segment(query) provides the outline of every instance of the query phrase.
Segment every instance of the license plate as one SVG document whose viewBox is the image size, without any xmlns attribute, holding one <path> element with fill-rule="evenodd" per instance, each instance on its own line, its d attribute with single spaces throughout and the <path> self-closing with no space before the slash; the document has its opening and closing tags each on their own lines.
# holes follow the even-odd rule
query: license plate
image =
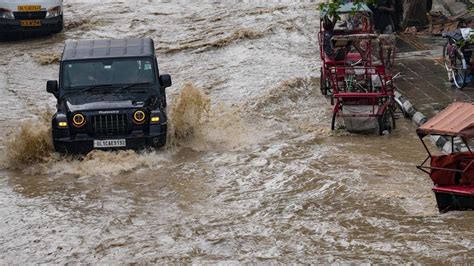
<svg viewBox="0 0 474 266">
<path fill-rule="evenodd" d="M 21 26 L 24 27 L 40 27 L 42 25 L 40 20 L 21 20 L 20 23 Z"/>
<path fill-rule="evenodd" d="M 110 140 L 94 140 L 94 148 L 105 148 L 122 147 L 126 147 L 126 140 L 124 139 L 114 139 Z"/>
<path fill-rule="evenodd" d="M 19 5 L 18 7 L 18 11 L 23 12 L 40 11 L 41 11 L 41 5 Z"/>
</svg>

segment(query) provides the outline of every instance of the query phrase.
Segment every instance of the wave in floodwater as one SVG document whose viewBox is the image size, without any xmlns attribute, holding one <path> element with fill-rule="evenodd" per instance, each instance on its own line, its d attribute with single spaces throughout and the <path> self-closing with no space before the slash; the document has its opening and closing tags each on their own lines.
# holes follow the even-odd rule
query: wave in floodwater
<svg viewBox="0 0 474 266">
<path fill-rule="evenodd" d="M 35 60 L 38 64 L 43 65 L 58 64 L 61 58 L 61 54 L 60 53 L 50 52 L 45 52 L 35 55 L 34 58 Z"/>
<path fill-rule="evenodd" d="M 88 176 L 105 175 L 114 176 L 143 167 L 154 168 L 161 162 L 168 159 L 169 152 L 173 153 L 182 148 L 189 148 L 193 150 L 240 149 L 246 145 L 245 136 L 246 130 L 242 125 L 238 110 L 230 111 L 220 103 L 211 109 L 211 99 L 189 82 L 181 89 L 179 94 L 171 105 L 169 117 L 168 143 L 164 150 L 139 152 L 131 151 L 105 151 L 95 150 L 84 156 L 63 156 L 54 152 L 52 141 L 51 123 L 52 111 L 45 111 L 35 120 L 23 121 L 19 129 L 11 134 L 4 143 L 5 149 L 5 155 L 2 159 L 2 164 L 4 168 L 23 171 L 32 174 L 69 174 L 79 176 Z"/>
<path fill-rule="evenodd" d="M 64 30 L 67 31 L 86 31 L 91 29 L 97 26 L 101 25 L 101 21 L 94 19 L 88 18 L 84 18 L 75 16 L 65 21 Z"/>
<path fill-rule="evenodd" d="M 165 50 L 166 53 L 173 53 L 182 51 L 187 50 L 194 50 L 205 51 L 205 50 L 227 46 L 233 42 L 240 40 L 247 39 L 251 40 L 256 39 L 263 37 L 265 33 L 251 29 L 243 28 L 244 29 L 239 29 L 226 36 L 210 41 L 208 41 L 201 39 L 195 39 L 191 40 L 178 44 L 178 46 L 165 48 L 160 48 Z M 225 34 L 223 31 L 217 34 Z"/>
<path fill-rule="evenodd" d="M 266 93 L 255 100 L 248 103 L 248 108 L 252 109 L 253 113 L 267 120 L 272 120 L 286 128 L 292 128 L 296 129 L 295 134 L 302 133 L 308 133 L 323 138 L 334 136 L 346 136 L 351 134 L 346 131 L 342 130 L 331 131 L 329 122 L 331 109 L 327 107 L 327 100 L 319 94 L 319 77 L 296 77 L 282 81 L 275 86 Z"/>
</svg>

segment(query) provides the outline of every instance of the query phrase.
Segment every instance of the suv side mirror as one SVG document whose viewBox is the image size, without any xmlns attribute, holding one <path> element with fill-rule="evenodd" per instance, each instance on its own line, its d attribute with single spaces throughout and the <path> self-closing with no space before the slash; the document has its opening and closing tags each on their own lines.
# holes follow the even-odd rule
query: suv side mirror
<svg viewBox="0 0 474 266">
<path fill-rule="evenodd" d="M 163 75 L 160 75 L 159 80 L 161 86 L 165 88 L 173 86 L 172 85 L 172 83 L 171 76 L 167 74 Z"/>
<path fill-rule="evenodd" d="M 48 82 L 47 80 L 47 84 L 46 88 L 47 92 L 52 94 L 58 97 L 59 90 L 58 89 L 58 81 L 56 80 L 49 80 Z"/>
</svg>

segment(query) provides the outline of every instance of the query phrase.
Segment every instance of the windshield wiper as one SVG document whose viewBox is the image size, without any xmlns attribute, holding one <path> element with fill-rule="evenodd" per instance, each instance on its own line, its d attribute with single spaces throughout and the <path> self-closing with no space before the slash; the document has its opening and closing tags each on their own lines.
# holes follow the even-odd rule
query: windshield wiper
<svg viewBox="0 0 474 266">
<path fill-rule="evenodd" d="M 120 90 L 125 90 L 131 88 L 133 88 L 146 85 L 151 85 L 151 83 L 149 82 L 144 82 L 142 83 L 138 83 L 130 84 L 120 88 Z"/>
<path fill-rule="evenodd" d="M 96 89 L 105 88 L 109 88 L 114 86 L 110 84 L 99 84 L 101 85 L 97 85 L 89 87 L 83 90 L 80 91 L 83 92 L 88 92 Z"/>
</svg>

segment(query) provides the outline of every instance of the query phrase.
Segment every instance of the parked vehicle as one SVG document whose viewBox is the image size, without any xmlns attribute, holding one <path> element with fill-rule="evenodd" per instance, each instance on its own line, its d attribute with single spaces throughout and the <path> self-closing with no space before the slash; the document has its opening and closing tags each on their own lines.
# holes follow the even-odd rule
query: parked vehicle
<svg viewBox="0 0 474 266">
<path fill-rule="evenodd" d="M 425 148 L 428 154 L 427 158 L 417 168 L 428 174 L 432 180 L 434 184 L 433 190 L 435 194 L 439 211 L 444 212 L 455 210 L 474 210 L 474 154 L 471 148 L 471 142 L 474 138 L 474 103 L 469 103 L 457 102 L 450 105 L 444 110 L 417 129 L 417 133 Z M 424 141 L 426 136 L 442 136 L 450 140 L 446 146 L 450 146 L 448 154 L 433 154 Z"/>
<path fill-rule="evenodd" d="M 448 73 L 448 78 L 456 87 L 460 89 L 464 88 L 469 81 L 470 72 L 472 68 L 471 63 L 472 52 L 474 48 L 472 37 L 474 37 L 474 34 L 471 34 L 471 29 L 465 28 L 467 29 L 461 29 L 451 32 L 445 32 L 442 36 L 448 40 L 443 47 L 443 56 L 445 67 Z"/>
<path fill-rule="evenodd" d="M 47 91 L 57 97 L 57 113 L 53 116 L 52 123 L 53 142 L 55 150 L 61 153 L 87 153 L 94 149 L 134 149 L 159 148 L 165 146 L 167 130 L 166 99 L 165 88 L 171 86 L 171 77 L 167 75 L 160 75 L 155 53 L 153 40 L 148 38 L 134 39 L 70 41 L 65 44 L 60 65 L 59 82 L 55 80 L 47 82 Z"/>
<path fill-rule="evenodd" d="M 63 0 L 0 0 L 0 36 L 17 33 L 34 32 L 59 33 L 63 28 Z"/>
<path fill-rule="evenodd" d="M 385 66 L 383 45 L 384 41 L 380 40 L 382 35 L 370 34 L 355 34 L 351 35 L 342 35 L 334 37 L 335 41 L 342 42 L 351 42 L 357 40 L 366 40 L 368 49 L 362 64 L 329 66 L 327 72 L 332 94 L 330 103 L 334 105 L 331 126 L 332 130 L 343 127 L 351 131 L 367 131 L 375 129 L 379 135 L 383 135 L 391 132 L 396 128 L 395 113 L 397 106 L 395 99 L 395 93 L 394 78 Z M 372 62 L 372 52 L 371 48 L 373 39 L 380 43 L 379 54 L 380 60 L 377 62 Z"/>
</svg>

